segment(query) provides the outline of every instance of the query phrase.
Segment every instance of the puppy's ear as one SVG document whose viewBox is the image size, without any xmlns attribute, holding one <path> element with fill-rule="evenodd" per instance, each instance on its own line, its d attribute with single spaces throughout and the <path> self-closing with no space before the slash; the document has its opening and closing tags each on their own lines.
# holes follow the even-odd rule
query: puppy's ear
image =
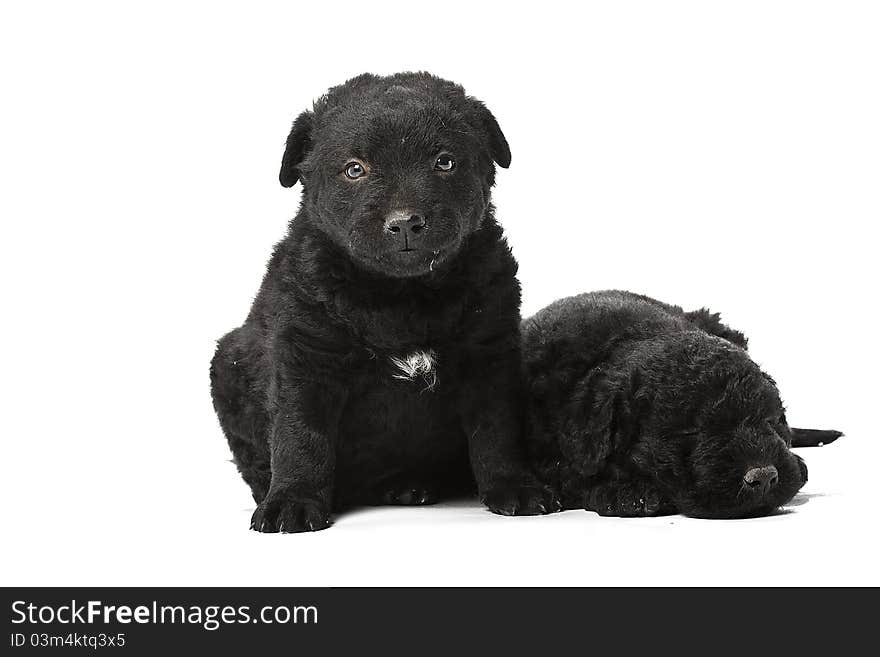
<svg viewBox="0 0 880 657">
<path fill-rule="evenodd" d="M 486 106 L 477 101 L 481 124 L 488 136 L 491 156 L 496 163 L 503 168 L 508 168 L 511 163 L 511 153 L 507 141 L 494 116 Z"/>
<path fill-rule="evenodd" d="M 288 188 L 293 186 L 301 177 L 299 166 L 312 146 L 311 135 L 313 124 L 313 112 L 305 111 L 296 118 L 286 142 L 286 148 L 283 156 L 279 178 L 282 186 Z"/>
</svg>

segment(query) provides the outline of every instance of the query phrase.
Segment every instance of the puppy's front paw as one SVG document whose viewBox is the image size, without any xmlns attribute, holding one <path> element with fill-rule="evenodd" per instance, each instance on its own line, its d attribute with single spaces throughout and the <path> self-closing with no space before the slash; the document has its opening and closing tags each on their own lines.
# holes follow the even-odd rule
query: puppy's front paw
<svg viewBox="0 0 880 657">
<path fill-rule="evenodd" d="M 481 501 L 494 513 L 502 515 L 535 515 L 552 513 L 561 510 L 561 504 L 554 492 L 550 488 L 535 484 L 511 483 L 496 484 L 481 496 Z"/>
<path fill-rule="evenodd" d="M 664 497 L 661 493 L 651 486 L 620 483 L 599 485 L 586 492 L 584 503 L 585 509 L 594 511 L 601 516 L 628 517 L 643 517 L 663 515 L 675 513 L 675 509 Z"/>
<path fill-rule="evenodd" d="M 295 497 L 291 496 L 275 496 L 271 495 L 256 508 L 251 521 L 251 529 L 265 533 L 292 533 L 323 530 L 330 526 L 330 516 L 329 512 L 324 504 L 313 499 Z"/>
</svg>

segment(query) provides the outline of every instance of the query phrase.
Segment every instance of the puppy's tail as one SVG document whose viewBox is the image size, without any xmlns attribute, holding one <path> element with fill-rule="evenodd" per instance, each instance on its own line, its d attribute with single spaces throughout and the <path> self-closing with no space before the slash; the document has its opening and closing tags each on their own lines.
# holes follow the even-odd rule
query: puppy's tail
<svg viewBox="0 0 880 657">
<path fill-rule="evenodd" d="M 822 430 L 793 428 L 790 428 L 792 436 L 792 447 L 819 447 L 833 442 L 838 438 L 844 435 L 842 432 L 834 430 Z"/>
</svg>

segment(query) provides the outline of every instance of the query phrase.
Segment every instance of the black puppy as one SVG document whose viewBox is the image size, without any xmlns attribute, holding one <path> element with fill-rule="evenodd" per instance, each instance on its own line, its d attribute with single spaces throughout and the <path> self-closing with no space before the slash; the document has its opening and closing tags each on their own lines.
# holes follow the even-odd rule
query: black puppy
<svg viewBox="0 0 880 657">
<path fill-rule="evenodd" d="M 705 310 L 691 312 L 628 292 L 611 291 L 585 294 L 557 301 L 523 323 L 523 358 L 529 394 L 528 443 L 538 474 L 559 491 L 564 508 L 585 508 L 607 516 L 644 516 L 679 512 L 698 517 L 727 518 L 766 514 L 789 501 L 807 480 L 807 467 L 790 449 L 793 434 L 804 444 L 833 441 L 840 433 L 789 429 L 777 387 L 747 355 L 745 337 Z"/>
<path fill-rule="evenodd" d="M 421 72 L 386 76 L 362 75 L 334 88 L 294 121 L 279 174 L 283 187 L 303 182 L 303 201 L 285 239 L 276 246 L 260 290 L 244 325 L 221 338 L 211 369 L 213 402 L 236 462 L 258 505 L 251 527 L 263 532 L 319 530 L 329 526 L 331 510 L 358 504 L 427 504 L 449 494 L 478 490 L 487 507 L 500 514 L 536 514 L 558 509 L 558 502 L 527 471 L 521 453 L 518 399 L 520 287 L 515 276 L 517 265 L 493 215 L 489 194 L 495 178 L 495 163 L 506 168 L 512 158 L 505 138 L 490 110 L 454 84 Z"/>
</svg>

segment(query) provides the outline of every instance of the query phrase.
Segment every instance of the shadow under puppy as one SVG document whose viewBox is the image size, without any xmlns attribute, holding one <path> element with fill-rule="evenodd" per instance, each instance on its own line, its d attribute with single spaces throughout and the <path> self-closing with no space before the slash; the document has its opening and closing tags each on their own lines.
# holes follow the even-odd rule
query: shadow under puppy
<svg viewBox="0 0 880 657">
<path fill-rule="evenodd" d="M 677 513 L 706 518 L 746 517 L 767 514 L 789 501 L 807 480 L 807 467 L 790 449 L 793 437 L 804 446 L 834 440 L 840 433 L 790 429 L 776 385 L 746 354 L 746 338 L 705 310 L 690 312 L 638 295 L 617 290 L 584 294 L 559 300 L 522 323 L 524 370 L 528 388 L 528 443 L 537 473 L 559 493 L 564 508 L 583 508 L 610 516 L 644 516 Z"/>
<path fill-rule="evenodd" d="M 364 74 L 330 90 L 294 122 L 283 158 L 279 180 L 285 188 L 303 182 L 302 204 L 284 239 L 276 246 L 257 297 L 244 324 L 221 338 L 210 368 L 213 403 L 240 472 L 258 504 L 251 527 L 262 532 L 321 530 L 329 525 L 331 510 L 362 504 L 428 504 L 445 495 L 477 491 L 490 510 L 503 514 L 542 514 L 559 508 L 556 498 L 528 472 L 521 451 L 519 289 L 516 264 L 489 202 L 497 165 L 507 168 L 512 160 L 507 142 L 491 112 L 457 85 L 424 73 L 404 73 L 386 77 Z"/>
</svg>

